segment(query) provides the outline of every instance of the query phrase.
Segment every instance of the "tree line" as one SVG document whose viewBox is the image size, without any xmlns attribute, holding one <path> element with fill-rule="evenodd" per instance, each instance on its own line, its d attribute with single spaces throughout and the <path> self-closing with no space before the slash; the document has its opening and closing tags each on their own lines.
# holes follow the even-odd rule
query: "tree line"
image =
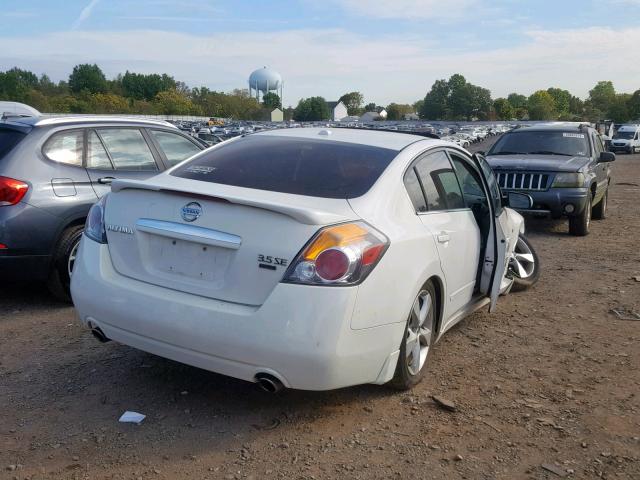
<svg viewBox="0 0 640 480">
<path fill-rule="evenodd" d="M 612 81 L 599 81 L 590 91 L 587 99 L 583 100 L 573 95 L 567 90 L 553 87 L 545 90 L 539 90 L 528 96 L 512 92 L 505 98 L 492 99 L 490 91 L 467 82 L 463 75 L 455 74 L 447 80 L 437 80 L 423 99 L 413 105 L 422 118 L 433 120 L 536 120 L 595 121 L 609 119 L 618 122 L 625 122 L 640 118 L 640 88 L 632 94 L 616 92 Z"/>
<path fill-rule="evenodd" d="M 64 113 L 126 114 L 199 115 L 241 119 L 264 119 L 275 106 L 280 106 L 279 96 L 272 92 L 266 95 L 260 103 L 250 96 L 248 89 L 236 89 L 230 92 L 217 92 L 204 87 L 192 88 L 166 74 L 141 74 L 128 71 L 111 80 L 107 79 L 101 69 L 95 64 L 82 64 L 74 67 L 67 80 L 54 83 L 45 73 L 39 77 L 32 72 L 16 68 L 0 73 L 0 99 L 25 103 L 43 112 Z"/>
<path fill-rule="evenodd" d="M 122 113 L 176 115 L 199 115 L 252 120 L 264 120 L 269 118 L 269 112 L 277 107 L 282 108 L 280 96 L 272 92 L 265 94 L 261 103 L 250 96 L 248 89 L 236 89 L 230 92 L 219 92 L 203 87 L 192 88 L 166 74 L 143 74 L 128 71 L 108 80 L 97 64 L 81 64 L 74 67 L 68 79 L 55 83 L 45 74 L 38 76 L 31 71 L 14 68 L 0 73 L 0 99 L 26 103 L 43 112 L 64 113 Z M 407 114 L 416 114 L 424 120 L 543 120 L 592 121 L 610 119 L 620 123 L 640 118 L 640 88 L 631 94 L 616 92 L 612 81 L 600 81 L 590 90 L 588 98 L 583 100 L 573 95 L 567 90 L 555 87 L 537 91 L 528 96 L 512 92 L 507 97 L 493 99 L 490 90 L 469 83 L 462 74 L 454 74 L 448 79 L 436 80 L 424 98 L 412 104 L 392 103 L 382 106 L 372 102 L 366 104 L 363 94 L 357 91 L 345 93 L 339 100 L 345 104 L 349 115 L 360 116 L 365 112 L 387 110 L 388 120 L 403 120 Z M 285 108 L 285 118 L 306 121 L 326 120 L 330 118 L 329 106 L 323 97 L 315 96 L 301 99 L 295 108 Z"/>
</svg>

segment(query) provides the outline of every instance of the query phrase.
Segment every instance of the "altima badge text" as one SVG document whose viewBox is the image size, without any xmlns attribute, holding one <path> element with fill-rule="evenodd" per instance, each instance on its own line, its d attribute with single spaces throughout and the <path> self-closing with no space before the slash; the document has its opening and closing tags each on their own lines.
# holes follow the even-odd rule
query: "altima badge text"
<svg viewBox="0 0 640 480">
<path fill-rule="evenodd" d="M 106 230 L 115 232 L 120 233 L 128 234 L 132 234 L 134 233 L 132 228 L 130 227 L 118 225 L 106 224 Z"/>
</svg>

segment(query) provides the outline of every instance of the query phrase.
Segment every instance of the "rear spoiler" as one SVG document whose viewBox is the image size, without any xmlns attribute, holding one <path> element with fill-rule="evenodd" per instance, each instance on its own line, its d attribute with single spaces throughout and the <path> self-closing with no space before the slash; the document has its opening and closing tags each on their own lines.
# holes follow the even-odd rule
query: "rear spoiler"
<svg viewBox="0 0 640 480">
<path fill-rule="evenodd" d="M 179 185 L 181 179 L 172 177 L 171 185 L 164 186 L 159 183 L 155 184 L 148 181 L 124 180 L 114 180 L 111 186 L 111 192 L 117 192 L 127 189 L 145 190 L 185 195 L 203 198 L 213 201 L 221 201 L 258 208 L 286 215 L 303 224 L 316 225 L 325 225 L 339 223 L 358 219 L 346 200 L 340 199 L 321 199 L 325 202 L 335 202 L 335 211 L 322 210 L 317 208 L 317 198 L 297 195 L 264 191 L 218 184 L 204 183 L 208 187 L 196 191 L 192 188 L 187 188 Z M 272 198 L 257 199 L 255 193 L 260 191 L 260 196 Z M 160 180 L 157 176 L 154 180 Z"/>
</svg>

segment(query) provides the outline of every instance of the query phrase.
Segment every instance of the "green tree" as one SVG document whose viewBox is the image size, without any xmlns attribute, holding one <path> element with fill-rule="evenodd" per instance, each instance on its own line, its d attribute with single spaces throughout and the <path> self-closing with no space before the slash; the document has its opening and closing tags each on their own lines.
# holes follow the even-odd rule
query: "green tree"
<svg viewBox="0 0 640 480">
<path fill-rule="evenodd" d="M 608 118 L 616 122 L 622 123 L 627 122 L 631 119 L 632 116 L 629 110 L 629 105 L 632 98 L 633 98 L 631 94 L 622 93 L 620 94 L 616 94 L 614 98 L 609 107 L 607 114 Z"/>
<path fill-rule="evenodd" d="M 274 92 L 269 92 L 263 95 L 263 103 L 264 107 L 272 111 L 276 108 L 281 108 L 281 101 L 279 96 Z"/>
<path fill-rule="evenodd" d="M 442 79 L 443 80 L 436 80 L 432 86 L 431 89 L 426 95 L 423 101 L 421 110 L 419 112 L 421 118 L 432 120 L 442 120 L 447 118 L 449 114 L 448 100 L 450 92 L 450 87 L 446 80 Z"/>
<path fill-rule="evenodd" d="M 525 119 L 529 119 L 529 115 L 527 107 L 528 100 L 526 96 L 516 93 L 512 93 L 507 96 L 507 100 L 513 109 L 514 115 L 515 118 L 521 120 Z"/>
<path fill-rule="evenodd" d="M 97 93 L 92 96 L 90 101 L 92 113 L 108 114 L 129 113 L 129 103 L 125 97 L 111 93 Z"/>
<path fill-rule="evenodd" d="M 330 111 L 325 99 L 322 97 L 317 96 L 300 100 L 294 112 L 293 120 L 300 121 L 313 121 L 326 120 L 330 118 Z"/>
<path fill-rule="evenodd" d="M 51 108 L 49 98 L 40 91 L 39 90 L 31 89 L 27 93 L 24 99 L 24 103 L 28 104 L 36 109 L 41 112 L 50 112 Z"/>
<path fill-rule="evenodd" d="M 75 97 L 67 94 L 63 94 L 61 95 L 57 95 L 49 98 L 49 111 L 55 113 L 70 113 L 75 110 L 75 104 L 76 102 Z"/>
<path fill-rule="evenodd" d="M 447 102 L 448 109 L 452 119 L 467 119 L 470 115 L 471 105 L 471 91 L 467 86 L 467 82 L 464 76 L 460 74 L 453 74 L 447 82 L 449 87 L 449 96 Z"/>
<path fill-rule="evenodd" d="M 509 101 L 505 98 L 499 98 L 494 101 L 493 107 L 497 117 L 500 120 L 511 120 L 514 116 L 515 110 Z"/>
<path fill-rule="evenodd" d="M 140 74 L 127 71 L 122 77 L 121 82 L 123 94 L 128 97 L 140 100 L 153 100 L 160 91 L 176 90 L 176 81 L 170 76 L 166 74 Z M 185 95 L 187 95 L 183 92 L 178 92 Z"/>
<path fill-rule="evenodd" d="M 425 97 L 420 114 L 422 118 L 434 120 L 453 120 L 488 119 L 491 113 L 493 105 L 490 90 L 468 83 L 462 74 L 454 74 L 447 80 L 437 80 Z"/>
<path fill-rule="evenodd" d="M 174 90 L 166 90 L 158 93 L 155 98 L 153 103 L 154 103 L 157 113 L 168 115 L 181 115 L 190 114 L 195 110 L 192 101 L 187 97 Z"/>
<path fill-rule="evenodd" d="M 387 115 L 387 120 L 403 120 L 405 115 L 413 113 L 415 111 L 412 105 L 407 104 L 403 104 L 391 103 L 386 107 Z"/>
<path fill-rule="evenodd" d="M 180 93 L 184 95 L 189 95 L 191 94 L 191 90 L 187 84 L 185 82 L 181 81 L 175 81 L 175 89 Z"/>
<path fill-rule="evenodd" d="M 629 100 L 627 105 L 630 119 L 633 120 L 640 120 L 640 88 L 634 92 Z"/>
<path fill-rule="evenodd" d="M 594 109 L 598 110 L 604 114 L 608 114 L 610 106 L 614 103 L 616 96 L 615 89 L 611 81 L 600 81 L 595 85 L 593 89 L 589 91 L 589 101 Z"/>
<path fill-rule="evenodd" d="M 58 93 L 58 89 L 55 83 L 51 81 L 48 75 L 42 74 L 38 80 L 37 89 L 39 91 L 44 95 L 51 96 Z"/>
<path fill-rule="evenodd" d="M 569 101 L 569 112 L 573 119 L 582 120 L 584 113 L 584 102 L 578 97 L 572 95 Z"/>
<path fill-rule="evenodd" d="M 532 94 L 528 99 L 528 106 L 529 116 L 531 120 L 552 120 L 557 118 L 557 113 L 553 97 L 546 90 L 539 90 Z"/>
<path fill-rule="evenodd" d="M 21 102 L 25 102 L 28 92 L 32 89 L 38 87 L 38 78 L 34 73 L 15 67 L 5 72 L 0 72 L 0 99 L 4 100 L 8 100 Z"/>
<path fill-rule="evenodd" d="M 295 110 L 293 107 L 289 106 L 284 111 L 284 119 L 285 121 L 289 121 L 293 120 L 293 118 Z"/>
<path fill-rule="evenodd" d="M 467 92 L 468 102 L 469 100 L 468 110 L 466 113 L 466 119 L 474 119 L 487 120 L 491 114 L 493 106 L 493 102 L 491 97 L 491 93 L 488 89 L 471 84 L 467 84 L 465 88 Z"/>
<path fill-rule="evenodd" d="M 412 104 L 414 112 L 416 112 L 418 115 L 422 111 L 424 103 L 424 99 L 420 99 Z"/>
<path fill-rule="evenodd" d="M 548 88 L 547 91 L 553 98 L 556 112 L 559 118 L 564 119 L 568 119 L 570 112 L 570 104 L 572 96 L 570 92 L 566 90 L 558 88 Z"/>
<path fill-rule="evenodd" d="M 338 101 L 342 101 L 346 107 L 349 115 L 360 115 L 362 112 L 362 107 L 364 103 L 364 97 L 361 93 L 357 91 L 353 91 L 345 94 L 340 97 Z"/>
<path fill-rule="evenodd" d="M 153 103 L 143 100 L 134 100 L 129 102 L 131 103 L 129 108 L 130 112 L 138 114 L 147 114 L 149 115 L 157 113 L 155 107 Z"/>
<path fill-rule="evenodd" d="M 364 112 L 376 112 L 379 110 L 379 106 L 375 103 L 374 102 L 370 102 L 364 106 Z"/>
<path fill-rule="evenodd" d="M 81 64 L 74 67 L 68 81 L 70 90 L 75 93 L 86 91 L 90 93 L 104 93 L 107 89 L 107 82 L 103 72 L 96 64 Z"/>
</svg>

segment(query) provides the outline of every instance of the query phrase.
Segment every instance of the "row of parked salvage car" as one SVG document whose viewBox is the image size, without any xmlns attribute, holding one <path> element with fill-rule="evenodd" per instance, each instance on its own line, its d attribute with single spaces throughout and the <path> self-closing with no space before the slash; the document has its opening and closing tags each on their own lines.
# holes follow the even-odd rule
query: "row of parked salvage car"
<svg viewBox="0 0 640 480">
<path fill-rule="evenodd" d="M 287 387 L 321 391 L 364 383 L 389 384 L 405 390 L 420 382 L 434 344 L 457 322 L 480 307 L 494 309 L 500 295 L 533 285 L 540 275 L 538 256 L 525 236 L 524 219 L 516 210 L 541 212 L 534 197 L 539 191 L 560 190 L 583 194 L 575 209 L 601 205 L 608 189 L 589 169 L 612 159 L 603 152 L 596 160 L 595 134 L 586 127 L 567 126 L 565 130 L 551 130 L 557 146 L 583 139 L 580 172 L 569 172 L 568 163 L 547 179 L 546 189 L 532 190 L 533 180 L 509 184 L 501 176 L 504 165 L 489 166 L 492 159 L 535 154 L 513 149 L 523 131 L 541 136 L 544 129 L 515 131 L 500 138 L 488 159 L 441 139 L 380 130 L 307 128 L 267 131 L 235 138 L 205 150 L 187 135 L 162 122 L 97 118 L 87 119 L 5 119 L 0 125 L 0 263 L 3 271 L 44 277 L 60 297 L 70 293 L 82 323 L 103 341 L 110 339 L 171 359 L 257 383 L 271 392 Z M 590 197 L 591 186 L 568 185 L 569 175 L 556 185 L 557 176 L 570 173 L 598 183 Z M 536 154 L 550 156 L 548 166 L 555 165 L 568 151 Z"/>
</svg>

